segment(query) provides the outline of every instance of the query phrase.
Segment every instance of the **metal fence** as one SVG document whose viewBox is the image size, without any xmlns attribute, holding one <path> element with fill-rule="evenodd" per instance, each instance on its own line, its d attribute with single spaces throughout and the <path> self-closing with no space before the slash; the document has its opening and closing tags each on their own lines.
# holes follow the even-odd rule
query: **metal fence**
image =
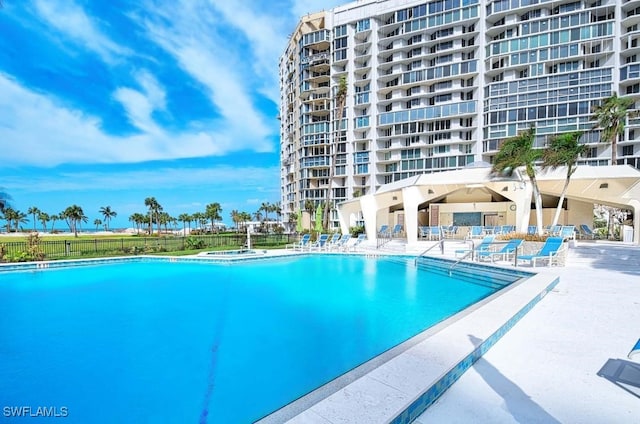
<svg viewBox="0 0 640 424">
<path fill-rule="evenodd" d="M 247 234 L 219 234 L 217 235 L 202 235 L 182 237 L 132 237 L 116 239 L 89 239 L 83 238 L 79 239 L 71 238 L 67 239 L 38 241 L 38 250 L 44 253 L 46 259 L 59 259 L 67 257 L 90 256 L 116 254 L 136 254 L 205 249 L 227 249 L 240 248 L 247 245 Z M 276 247 L 297 241 L 298 236 L 294 234 L 251 234 L 251 248 L 258 248 Z M 29 248 L 27 241 L 12 241 L 0 243 L 4 247 L 5 255 L 10 258 L 28 252 Z"/>
</svg>

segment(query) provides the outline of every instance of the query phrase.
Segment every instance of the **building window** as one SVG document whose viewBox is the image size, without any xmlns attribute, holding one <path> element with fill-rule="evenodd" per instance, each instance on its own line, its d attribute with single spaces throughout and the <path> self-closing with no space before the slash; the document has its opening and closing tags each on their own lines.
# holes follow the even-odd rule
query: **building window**
<svg viewBox="0 0 640 424">
<path fill-rule="evenodd" d="M 623 146 L 622 149 L 622 156 L 633 156 L 634 152 L 634 146 L 632 145 L 628 145 L 630 146 Z"/>
</svg>

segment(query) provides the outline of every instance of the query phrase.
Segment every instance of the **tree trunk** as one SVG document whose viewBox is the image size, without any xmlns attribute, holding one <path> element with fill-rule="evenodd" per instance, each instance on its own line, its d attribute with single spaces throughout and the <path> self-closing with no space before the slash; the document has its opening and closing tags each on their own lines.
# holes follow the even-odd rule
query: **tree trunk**
<svg viewBox="0 0 640 424">
<path fill-rule="evenodd" d="M 543 229 L 542 206 L 542 200 L 540 192 L 535 177 L 533 178 L 530 177 L 532 185 L 533 191 L 534 200 L 536 209 L 536 223 L 537 227 L 538 235 L 543 236 Z"/>
<path fill-rule="evenodd" d="M 617 134 L 612 138 L 611 145 L 612 152 L 611 155 L 611 165 L 616 165 L 617 163 L 617 140 L 618 136 Z"/>
</svg>

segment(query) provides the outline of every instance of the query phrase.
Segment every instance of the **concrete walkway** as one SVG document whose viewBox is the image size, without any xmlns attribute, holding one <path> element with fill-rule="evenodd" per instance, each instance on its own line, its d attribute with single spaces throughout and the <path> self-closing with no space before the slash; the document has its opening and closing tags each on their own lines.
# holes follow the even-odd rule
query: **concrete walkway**
<svg viewBox="0 0 640 424">
<path fill-rule="evenodd" d="M 554 273 L 561 278 L 556 290 L 550 293 L 536 306 L 430 408 L 414 422 L 427 423 L 640 423 L 640 361 L 628 361 L 627 355 L 633 345 L 640 337 L 640 247 L 602 242 L 582 242 L 570 252 L 567 266 L 560 268 L 537 268 L 544 272 Z"/>
</svg>

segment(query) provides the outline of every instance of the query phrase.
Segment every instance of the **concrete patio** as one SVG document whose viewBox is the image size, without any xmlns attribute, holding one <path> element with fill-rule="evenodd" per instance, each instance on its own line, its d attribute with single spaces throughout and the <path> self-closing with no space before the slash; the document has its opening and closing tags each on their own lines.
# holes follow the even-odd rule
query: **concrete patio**
<svg viewBox="0 0 640 424">
<path fill-rule="evenodd" d="M 543 273 L 552 273 L 560 276 L 560 283 L 499 341 L 434 404 L 414 422 L 420 423 L 467 423 L 471 422 L 504 423 L 623 423 L 640 422 L 640 363 L 628 360 L 627 355 L 640 334 L 640 247 L 618 243 L 580 241 L 577 247 L 570 249 L 567 266 L 559 268 L 536 268 Z"/>
</svg>

